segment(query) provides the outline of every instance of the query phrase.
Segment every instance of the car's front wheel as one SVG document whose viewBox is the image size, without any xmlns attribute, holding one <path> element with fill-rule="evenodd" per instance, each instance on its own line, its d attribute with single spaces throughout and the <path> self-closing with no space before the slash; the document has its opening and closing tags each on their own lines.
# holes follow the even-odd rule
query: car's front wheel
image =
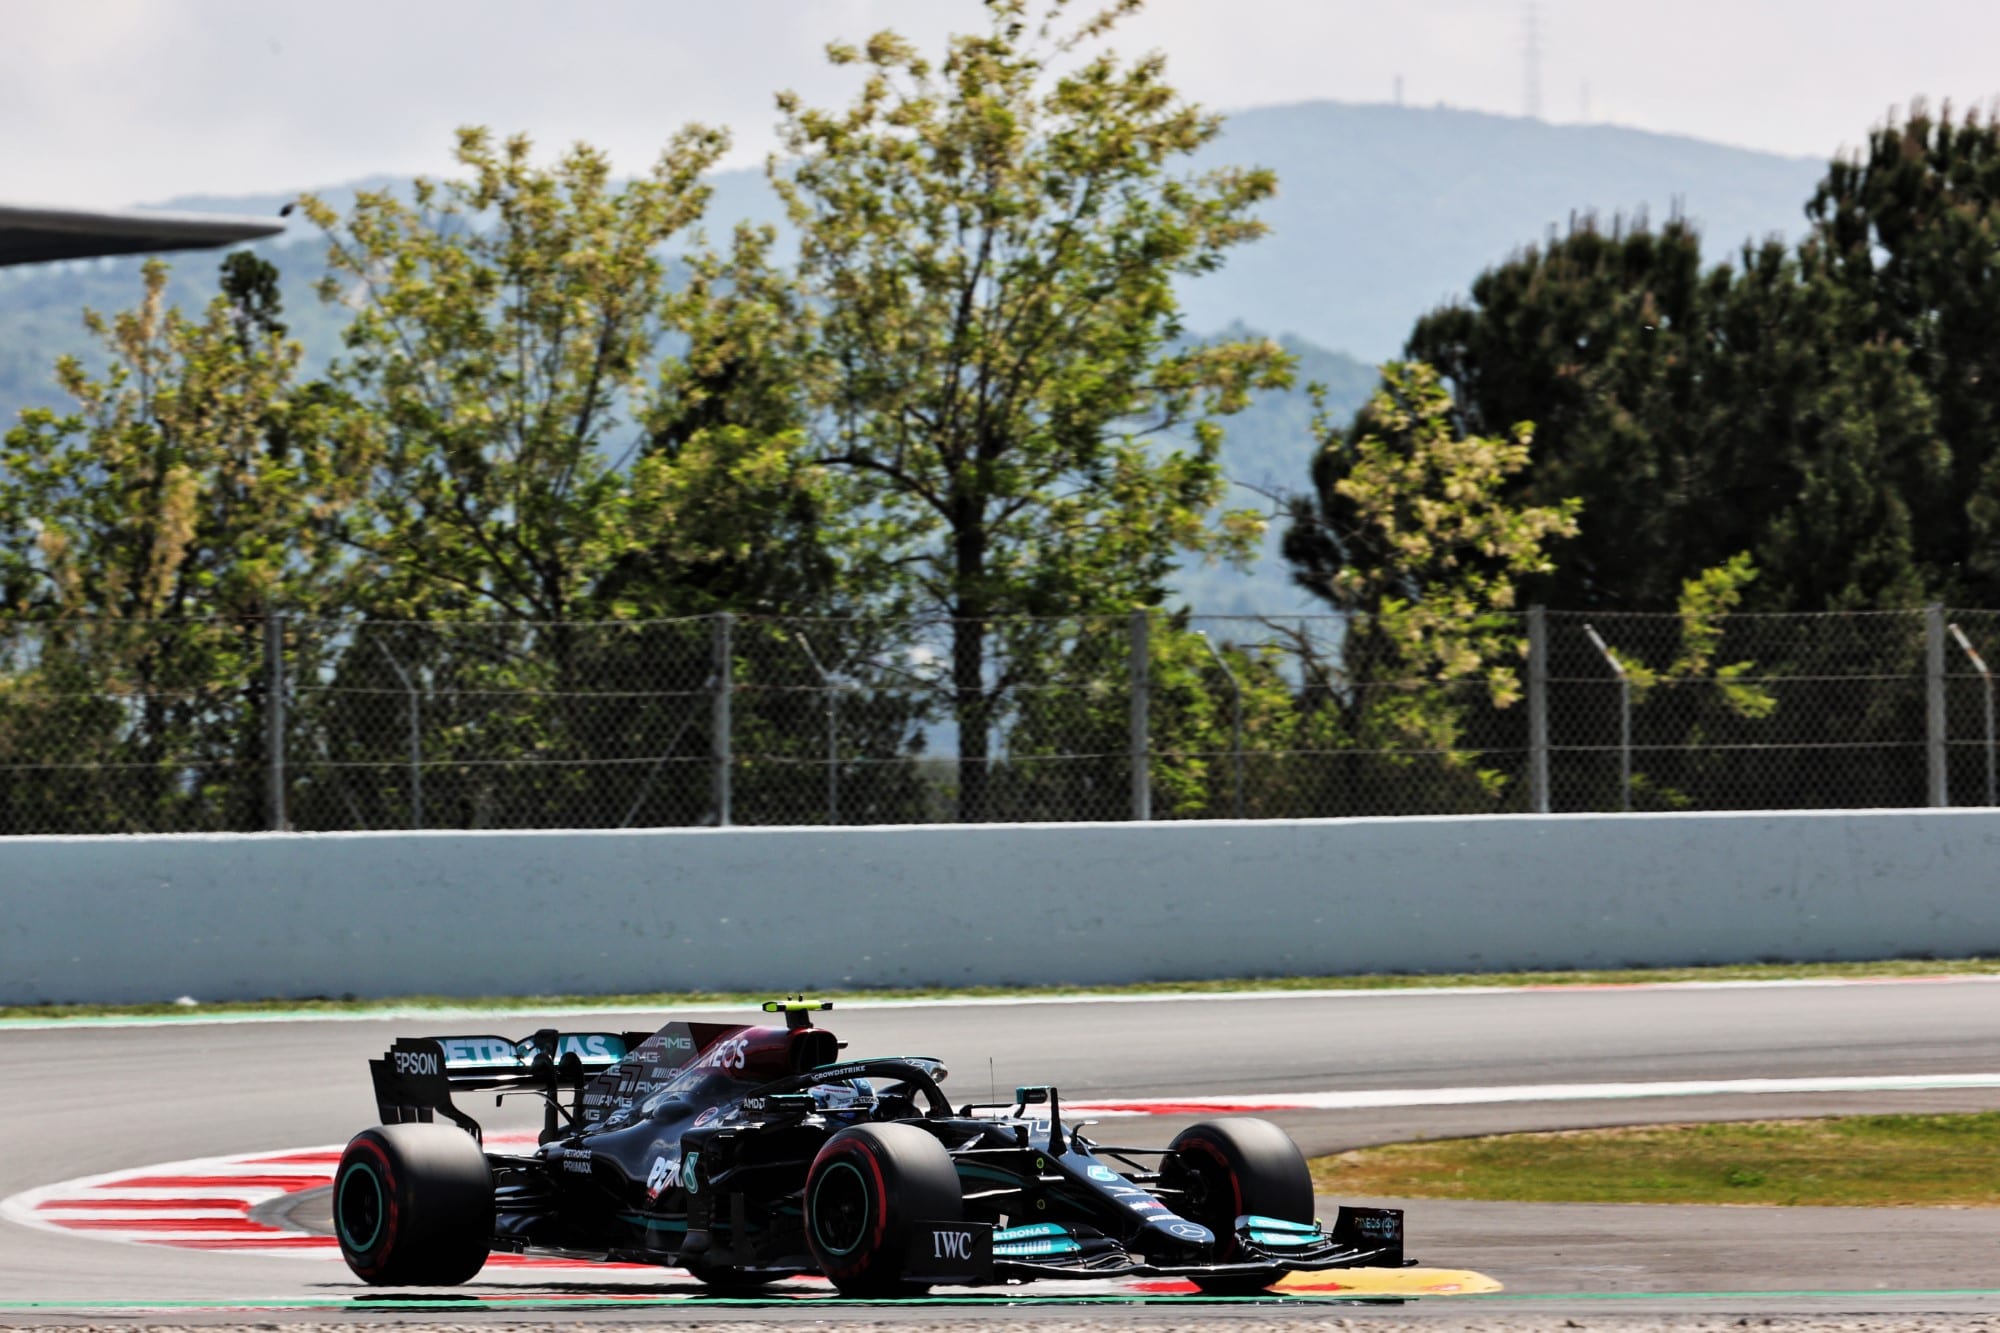
<svg viewBox="0 0 2000 1333">
<path fill-rule="evenodd" d="M 1226 1263 L 1243 1261 L 1234 1231 L 1237 1217 L 1256 1214 L 1289 1222 L 1310 1223 L 1314 1220 L 1314 1198 L 1309 1169 L 1299 1149 L 1282 1129 L 1266 1121 L 1245 1117 L 1230 1117 L 1193 1124 L 1176 1136 L 1162 1165 L 1162 1184 L 1177 1192 L 1177 1212 L 1211 1230 L 1217 1237 L 1216 1260 Z M 1263 1279 L 1230 1275 L 1195 1279 L 1198 1287 L 1215 1294 L 1251 1294 L 1265 1287 Z"/>
<path fill-rule="evenodd" d="M 456 1126 L 433 1123 L 411 1123 L 373 1127 L 355 1136 L 344 1151 L 334 1179 L 332 1206 L 335 1229 L 343 1258 L 356 1275 L 373 1285 L 456 1285 L 471 1279 L 487 1261 L 494 1224 L 494 1194 L 489 1165 L 479 1144 Z"/>
<path fill-rule="evenodd" d="M 856 1125 L 831 1137 L 817 1155 L 808 1174 L 805 1192 L 805 1226 L 809 1250 L 820 1269 L 843 1294 L 862 1298 L 921 1294 L 925 1287 L 904 1278 L 904 1255 L 916 1223 L 961 1220 L 964 1196 L 950 1156 L 938 1140 L 910 1123 Z"/>
</svg>

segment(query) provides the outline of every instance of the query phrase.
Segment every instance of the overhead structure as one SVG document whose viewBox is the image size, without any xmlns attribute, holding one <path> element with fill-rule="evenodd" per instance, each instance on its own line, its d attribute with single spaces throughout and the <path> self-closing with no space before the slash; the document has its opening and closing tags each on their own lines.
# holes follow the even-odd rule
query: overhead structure
<svg viewBox="0 0 2000 1333">
<path fill-rule="evenodd" d="M 260 240 L 285 230 L 281 221 L 234 216 L 145 211 L 110 212 L 0 205 L 0 267 L 105 256 L 217 247 Z"/>
</svg>

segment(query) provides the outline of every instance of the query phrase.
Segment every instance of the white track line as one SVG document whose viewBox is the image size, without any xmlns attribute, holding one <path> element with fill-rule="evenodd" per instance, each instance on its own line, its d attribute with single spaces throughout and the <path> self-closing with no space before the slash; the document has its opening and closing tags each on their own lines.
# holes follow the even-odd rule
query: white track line
<svg viewBox="0 0 2000 1333">
<path fill-rule="evenodd" d="M 1064 1111 L 1080 1115 L 1210 1114 L 1217 1113 L 1371 1109 L 1558 1101 L 1585 1101 L 1707 1096 L 1970 1089 L 2000 1089 L 2000 1073 L 1856 1076 L 1495 1086 L 1396 1090 L 1354 1090 L 1296 1093 L 1252 1094 L 1234 1097 L 1108 1099 L 1064 1104 Z"/>
</svg>

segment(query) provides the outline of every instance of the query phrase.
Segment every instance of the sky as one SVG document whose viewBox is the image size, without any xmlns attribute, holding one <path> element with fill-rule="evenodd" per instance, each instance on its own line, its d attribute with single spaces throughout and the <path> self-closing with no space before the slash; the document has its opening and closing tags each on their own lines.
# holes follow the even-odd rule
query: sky
<svg viewBox="0 0 2000 1333">
<path fill-rule="evenodd" d="M 892 27 L 936 50 L 946 34 L 983 25 L 978 0 L 340 0 L 0 0 L 0 201 L 114 208 L 187 194 L 270 193 L 447 169 L 453 128 L 471 122 L 529 134 L 552 148 L 580 138 L 605 149 L 622 169 L 643 168 L 676 126 L 696 120 L 733 130 L 732 165 L 760 162 L 776 143 L 772 93 L 784 87 L 821 106 L 845 103 L 857 76 L 826 66 L 824 44 Z M 1609 122 L 1797 156 L 1825 157 L 1862 141 L 1869 127 L 1915 96 L 1985 107 L 2000 93 L 2000 3 L 1982 0 L 1538 0 L 1540 113 L 1552 122 Z M 1319 99 L 1367 103 L 1403 100 L 1522 115 L 1528 108 L 1528 0 L 1155 0 L 1114 39 L 1120 50 L 1165 50 L 1174 84 L 1219 111 Z"/>
</svg>

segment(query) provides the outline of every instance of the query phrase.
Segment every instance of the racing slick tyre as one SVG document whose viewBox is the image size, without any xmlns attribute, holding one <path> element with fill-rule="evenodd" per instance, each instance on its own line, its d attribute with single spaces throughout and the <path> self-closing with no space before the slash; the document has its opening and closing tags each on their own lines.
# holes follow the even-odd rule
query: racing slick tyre
<svg viewBox="0 0 2000 1333">
<path fill-rule="evenodd" d="M 1282 1129 L 1266 1121 L 1243 1116 L 1199 1122 L 1177 1134 L 1162 1165 L 1162 1185 L 1181 1191 L 1178 1213 L 1216 1233 L 1218 1263 L 1243 1262 L 1235 1232 L 1235 1218 L 1250 1214 L 1309 1224 L 1314 1221 L 1314 1197 L 1309 1170 L 1298 1147 Z M 1221 1275 L 1193 1280 L 1203 1291 L 1215 1294 L 1251 1294 L 1263 1290 L 1268 1282 L 1255 1277 Z"/>
<path fill-rule="evenodd" d="M 844 1295 L 863 1298 L 921 1294 L 927 1287 L 903 1279 L 906 1245 L 917 1222 L 963 1220 L 963 1195 L 956 1170 L 942 1143 L 921 1129 L 906 1123 L 863 1124 L 843 1130 L 827 1141 L 811 1164 L 805 1190 L 805 1227 L 809 1251 L 820 1269 Z"/>
<path fill-rule="evenodd" d="M 494 1194 L 489 1165 L 479 1143 L 455 1125 L 415 1122 L 374 1127 L 357 1134 L 344 1151 L 334 1181 L 332 1202 L 335 1230 L 343 1258 L 355 1274 L 372 1285 L 457 1285 L 473 1277 L 487 1261 L 495 1220 Z"/>
</svg>

